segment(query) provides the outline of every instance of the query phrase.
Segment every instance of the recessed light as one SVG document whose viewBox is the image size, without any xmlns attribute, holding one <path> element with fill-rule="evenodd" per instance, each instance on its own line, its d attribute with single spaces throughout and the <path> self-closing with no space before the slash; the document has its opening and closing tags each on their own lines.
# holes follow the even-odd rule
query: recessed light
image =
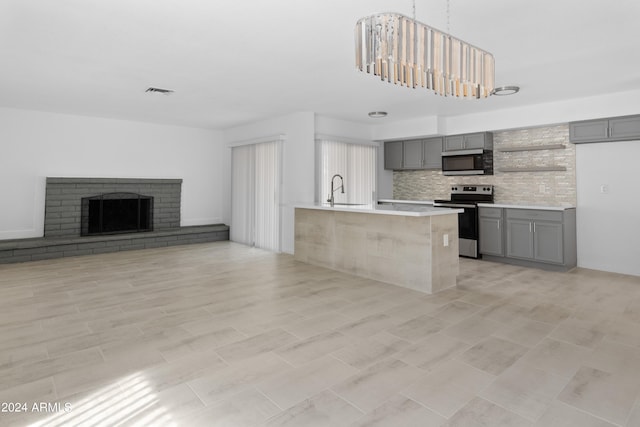
<svg viewBox="0 0 640 427">
<path fill-rule="evenodd" d="M 156 93 L 165 95 L 169 95 L 173 93 L 174 91 L 175 90 L 159 88 L 154 87 L 150 87 L 145 90 L 146 93 Z"/>
<path fill-rule="evenodd" d="M 491 92 L 491 95 L 502 96 L 512 95 L 520 91 L 520 87 L 512 85 L 509 86 L 503 86 L 494 88 Z"/>
<path fill-rule="evenodd" d="M 382 118 L 386 117 L 388 113 L 384 111 L 373 111 L 368 113 L 369 117 L 374 118 Z"/>
</svg>

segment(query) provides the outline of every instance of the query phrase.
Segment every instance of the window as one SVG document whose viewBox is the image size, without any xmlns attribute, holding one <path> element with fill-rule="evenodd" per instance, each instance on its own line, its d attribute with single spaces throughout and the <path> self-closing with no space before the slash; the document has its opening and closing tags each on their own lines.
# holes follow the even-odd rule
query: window
<svg viewBox="0 0 640 427">
<path fill-rule="evenodd" d="M 232 147 L 232 215 L 230 231 L 230 239 L 233 241 L 278 252 L 280 251 L 280 161 L 281 141 L 275 141 Z"/>
<path fill-rule="evenodd" d="M 347 143 L 323 138 L 316 141 L 316 200 L 320 202 L 326 202 L 331 195 L 331 179 L 336 174 L 342 175 L 344 183 L 344 194 L 339 190 L 334 192 L 334 203 L 359 204 L 372 205 L 376 199 L 376 159 L 377 147 L 372 145 L 353 143 Z M 340 186 L 340 181 L 337 177 L 334 182 L 334 189 Z"/>
</svg>

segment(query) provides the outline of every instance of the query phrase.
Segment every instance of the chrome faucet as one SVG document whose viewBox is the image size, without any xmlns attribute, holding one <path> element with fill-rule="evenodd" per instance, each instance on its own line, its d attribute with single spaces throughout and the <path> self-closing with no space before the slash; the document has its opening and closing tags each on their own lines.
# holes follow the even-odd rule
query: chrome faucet
<svg viewBox="0 0 640 427">
<path fill-rule="evenodd" d="M 331 179 L 331 192 L 328 199 L 327 198 L 327 202 L 329 202 L 331 207 L 334 207 L 334 192 L 338 190 L 339 189 L 341 189 L 341 193 L 344 194 L 344 183 L 343 178 L 340 174 L 335 174 Z M 341 183 L 339 187 L 334 189 L 334 179 L 337 177 L 341 178 L 340 179 Z"/>
</svg>

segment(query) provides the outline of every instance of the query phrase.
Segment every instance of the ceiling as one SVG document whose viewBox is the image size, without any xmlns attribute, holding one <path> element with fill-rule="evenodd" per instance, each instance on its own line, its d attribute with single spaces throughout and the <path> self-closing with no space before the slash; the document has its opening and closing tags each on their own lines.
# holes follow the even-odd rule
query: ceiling
<svg viewBox="0 0 640 427">
<path fill-rule="evenodd" d="M 496 62 L 496 86 L 518 84 L 522 91 L 514 96 L 471 100 L 438 97 L 428 90 L 409 89 L 382 82 L 354 69 L 354 24 L 362 16 L 389 11 L 412 15 L 412 0 L 55 0 L 3 0 L 0 4 L 0 106 L 217 129 L 222 129 L 298 111 L 311 111 L 331 117 L 373 124 L 366 112 L 377 110 L 389 111 L 388 121 L 433 116 L 451 116 L 602 94 L 640 89 L 640 2 L 636 0 L 559 0 L 450 0 L 449 33 L 494 54 Z M 416 19 L 431 26 L 447 31 L 447 0 L 416 0 Z M 151 86 L 176 90 L 171 96 L 144 93 Z"/>
</svg>

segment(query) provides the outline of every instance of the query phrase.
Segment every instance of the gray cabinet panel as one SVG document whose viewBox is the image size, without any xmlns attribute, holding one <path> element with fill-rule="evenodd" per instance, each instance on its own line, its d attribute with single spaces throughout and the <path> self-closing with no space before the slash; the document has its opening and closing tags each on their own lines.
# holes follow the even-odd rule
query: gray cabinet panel
<svg viewBox="0 0 640 427">
<path fill-rule="evenodd" d="M 446 152 L 447 151 L 452 151 L 465 149 L 464 144 L 464 135 L 457 135 L 455 136 L 449 136 L 445 137 L 442 151 Z"/>
<path fill-rule="evenodd" d="M 595 120 L 593 121 L 589 121 L 573 123 L 570 124 L 570 141 L 574 143 L 602 141 L 608 139 L 608 120 Z"/>
<path fill-rule="evenodd" d="M 640 139 L 640 116 L 633 116 L 631 117 L 617 118 L 609 120 L 609 138 L 616 140 L 631 139 Z"/>
<path fill-rule="evenodd" d="M 479 233 L 480 253 L 488 255 L 504 256 L 503 243 L 502 222 L 501 218 L 479 217 Z"/>
<path fill-rule="evenodd" d="M 421 169 L 423 165 L 423 140 L 412 140 L 410 141 L 404 141 L 403 146 L 403 163 L 402 165 L 403 169 Z"/>
<path fill-rule="evenodd" d="M 622 117 L 574 122 L 570 123 L 570 142 L 575 143 L 606 142 L 627 140 L 640 139 L 640 116 L 626 116 Z"/>
<path fill-rule="evenodd" d="M 507 219 L 507 256 L 511 257 L 529 259 L 534 259 L 533 242 L 533 237 L 532 222 L 527 220 Z"/>
<path fill-rule="evenodd" d="M 465 149 L 481 149 L 485 148 L 485 141 L 486 143 L 485 133 L 480 133 L 476 134 L 470 134 L 464 136 L 465 142 Z"/>
<path fill-rule="evenodd" d="M 393 170 L 402 169 L 403 165 L 402 163 L 403 159 L 403 141 L 388 141 L 384 143 L 384 168 Z"/>
<path fill-rule="evenodd" d="M 563 232 L 561 223 L 543 222 L 534 222 L 534 258 L 539 261 L 542 261 L 558 263 L 563 263 Z"/>
<path fill-rule="evenodd" d="M 441 160 L 441 154 L 442 150 L 443 138 L 431 138 L 423 140 L 423 169 L 441 169 L 442 165 Z"/>
<path fill-rule="evenodd" d="M 443 147 L 443 151 L 451 151 L 473 149 L 480 149 L 493 150 L 493 134 L 489 132 L 483 132 L 481 133 L 477 133 L 460 135 L 446 136 L 444 142 Z"/>
</svg>

